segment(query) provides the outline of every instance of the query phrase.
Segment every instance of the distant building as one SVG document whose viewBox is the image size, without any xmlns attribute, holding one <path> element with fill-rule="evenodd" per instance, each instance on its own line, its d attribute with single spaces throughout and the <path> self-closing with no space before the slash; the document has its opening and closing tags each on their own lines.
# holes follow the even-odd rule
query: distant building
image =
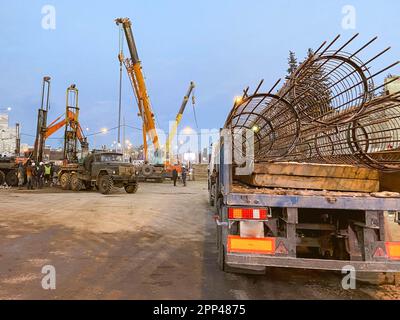
<svg viewBox="0 0 400 320">
<path fill-rule="evenodd" d="M 0 154 L 13 155 L 15 154 L 16 144 L 16 128 L 14 127 L 9 127 L 9 121 L 8 114 L 0 114 Z"/>
<path fill-rule="evenodd" d="M 30 146 L 26 143 L 21 143 L 21 154 L 24 154 L 29 151 Z"/>
<path fill-rule="evenodd" d="M 45 146 L 44 150 L 43 159 L 45 161 L 61 161 L 64 159 L 64 155 L 63 150 L 62 148 L 54 149 L 53 149 L 49 146 Z M 25 157 L 28 157 L 33 154 L 34 148 L 35 147 L 31 146 L 24 151 Z"/>
<path fill-rule="evenodd" d="M 385 94 L 389 95 L 397 92 L 400 92 L 400 78 L 394 81 L 392 80 L 398 77 L 391 76 L 393 77 L 389 77 L 385 78 Z"/>
</svg>

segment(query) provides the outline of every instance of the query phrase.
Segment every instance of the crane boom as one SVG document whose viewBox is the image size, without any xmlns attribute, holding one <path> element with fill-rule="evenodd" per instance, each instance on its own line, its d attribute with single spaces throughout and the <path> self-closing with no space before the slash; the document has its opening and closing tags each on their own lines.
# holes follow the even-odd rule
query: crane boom
<svg viewBox="0 0 400 320">
<path fill-rule="evenodd" d="M 149 137 L 154 147 L 156 156 L 160 154 L 160 145 L 155 123 L 154 114 L 152 109 L 145 82 L 141 64 L 138 54 L 131 26 L 131 22 L 129 18 L 119 18 L 115 20 L 117 25 L 121 25 L 124 31 L 130 54 L 130 58 L 125 59 L 122 52 L 119 53 L 119 60 L 124 63 L 134 91 L 137 101 L 140 115 L 143 122 L 143 140 L 145 160 L 148 158 L 147 151 L 147 136 Z"/>
<path fill-rule="evenodd" d="M 170 162 L 172 157 L 173 151 L 171 148 L 172 142 L 174 138 L 176 135 L 178 126 L 181 121 L 182 117 L 188 101 L 195 87 L 195 82 L 191 81 L 187 92 L 183 99 L 181 106 L 176 116 L 174 123 L 173 123 L 168 136 L 166 144 L 166 154 L 167 152 L 166 161 L 166 165 L 169 165 Z"/>
</svg>

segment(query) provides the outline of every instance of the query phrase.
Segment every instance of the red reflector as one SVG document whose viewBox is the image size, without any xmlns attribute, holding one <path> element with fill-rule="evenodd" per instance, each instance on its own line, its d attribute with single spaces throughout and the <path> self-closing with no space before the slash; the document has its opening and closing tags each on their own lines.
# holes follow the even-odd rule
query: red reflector
<svg viewBox="0 0 400 320">
<path fill-rule="evenodd" d="M 283 242 L 281 241 L 277 247 L 275 251 L 276 254 L 282 254 L 287 255 L 288 253 L 288 251 Z"/>
<path fill-rule="evenodd" d="M 231 219 L 247 219 L 252 220 L 250 219 L 261 220 L 266 220 L 267 218 L 267 209 L 249 208 L 229 208 L 228 211 L 228 218 Z"/>
<path fill-rule="evenodd" d="M 375 253 L 373 255 L 374 258 L 383 257 L 387 257 L 385 251 L 380 247 L 378 247 L 375 251 Z"/>
</svg>

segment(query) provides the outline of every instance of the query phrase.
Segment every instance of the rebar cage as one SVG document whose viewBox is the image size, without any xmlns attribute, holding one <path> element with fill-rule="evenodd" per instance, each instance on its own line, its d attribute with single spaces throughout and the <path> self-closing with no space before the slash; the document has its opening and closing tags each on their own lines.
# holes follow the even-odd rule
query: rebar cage
<svg viewBox="0 0 400 320">
<path fill-rule="evenodd" d="M 254 136 L 254 162 L 277 161 L 292 161 L 326 163 L 352 164 L 374 168 L 384 171 L 393 171 L 400 170 L 400 93 L 377 96 L 376 92 L 385 85 L 375 86 L 373 81 L 376 77 L 399 63 L 399 61 L 372 73 L 372 63 L 390 49 L 388 47 L 363 63 L 357 55 L 375 41 L 376 37 L 351 53 L 344 50 L 359 35 L 357 34 L 336 49 L 332 49 L 338 41 L 339 36 L 329 43 L 325 42 L 314 52 L 310 51 L 308 56 L 286 80 L 277 92 L 272 94 L 280 82 L 279 79 L 267 93 L 259 93 L 262 81 L 251 96 L 245 89 L 243 96 L 236 101 L 225 123 L 225 128 L 231 129 L 236 135 L 239 129 L 253 130 Z M 240 142 L 233 146 L 242 150 L 246 141 L 233 139 Z M 399 78 L 394 76 L 387 84 Z"/>
</svg>

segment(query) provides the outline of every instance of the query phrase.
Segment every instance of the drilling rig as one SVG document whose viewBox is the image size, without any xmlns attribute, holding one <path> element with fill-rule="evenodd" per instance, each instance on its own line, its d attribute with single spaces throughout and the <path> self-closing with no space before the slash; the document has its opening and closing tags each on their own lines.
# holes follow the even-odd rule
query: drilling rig
<svg viewBox="0 0 400 320">
<path fill-rule="evenodd" d="M 33 155 L 33 160 L 36 162 L 42 162 L 46 140 L 52 135 L 60 129 L 65 126 L 64 139 L 64 163 L 73 162 L 77 162 L 77 141 L 79 140 L 83 156 L 88 153 L 88 143 L 79 122 L 78 90 L 74 84 L 67 88 L 66 97 L 66 111 L 64 117 L 60 116 L 48 125 L 47 124 L 47 118 L 50 107 L 50 96 L 51 78 L 47 76 L 43 78 L 42 92 L 41 107 L 38 111 L 37 125 L 37 129 Z"/>
</svg>

